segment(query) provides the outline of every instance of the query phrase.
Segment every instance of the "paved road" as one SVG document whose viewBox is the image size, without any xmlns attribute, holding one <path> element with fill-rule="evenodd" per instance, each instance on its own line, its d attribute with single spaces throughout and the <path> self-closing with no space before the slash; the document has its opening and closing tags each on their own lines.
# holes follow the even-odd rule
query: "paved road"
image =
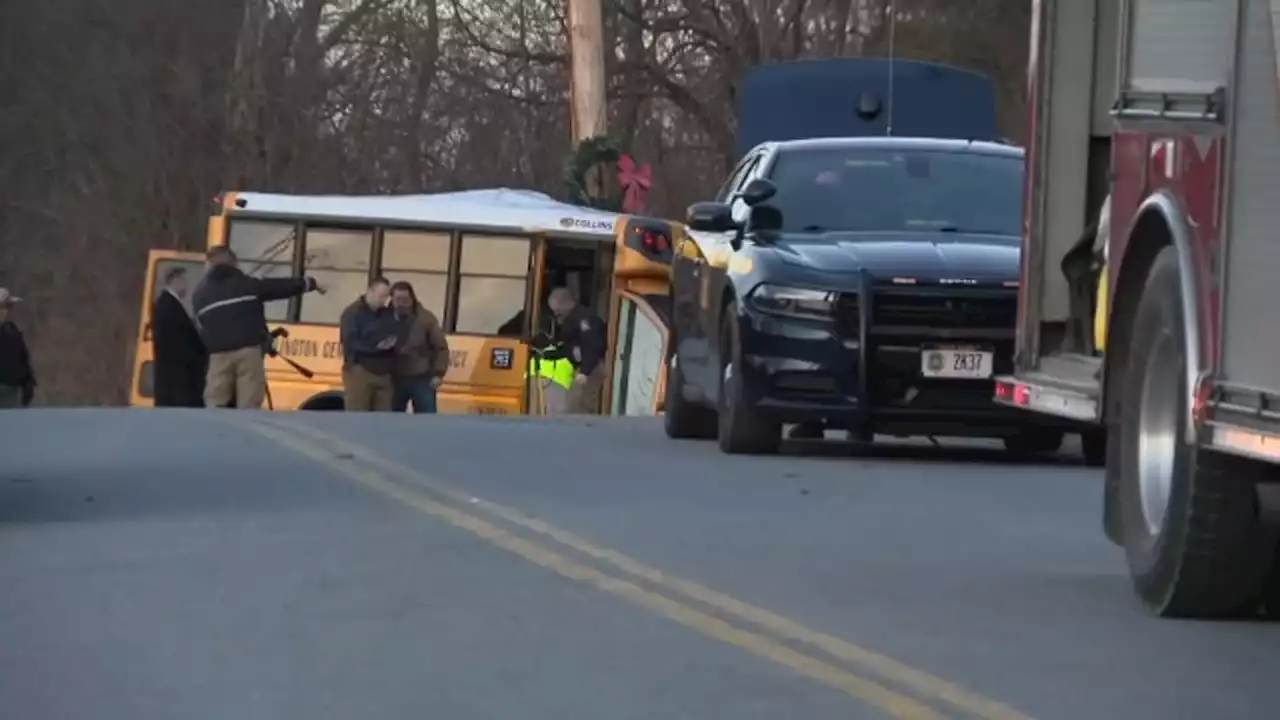
<svg viewBox="0 0 1280 720">
<path fill-rule="evenodd" d="M 1147 619 L 1131 599 L 1120 556 L 1098 532 L 1098 474 L 1069 463 L 1015 464 L 986 448 L 941 451 L 915 444 L 869 454 L 838 447 L 768 459 L 724 458 L 707 444 L 667 442 L 653 420 L 535 421 L 471 418 L 84 410 L 0 414 L 0 718 L 64 720 L 415 718 L 932 718 L 1266 718 L 1280 699 L 1280 625 L 1183 623 Z"/>
</svg>

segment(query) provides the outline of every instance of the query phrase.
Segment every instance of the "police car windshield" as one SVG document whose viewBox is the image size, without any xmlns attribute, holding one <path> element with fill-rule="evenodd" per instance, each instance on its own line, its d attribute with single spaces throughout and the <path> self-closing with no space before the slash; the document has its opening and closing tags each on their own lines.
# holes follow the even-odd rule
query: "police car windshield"
<svg viewBox="0 0 1280 720">
<path fill-rule="evenodd" d="M 952 150 L 923 150 L 896 148 L 823 148 L 782 150 L 770 174 L 779 191 L 770 204 L 782 211 L 785 232 L 843 232 L 966 233 L 1017 236 L 1021 234 L 1023 159 L 1017 156 Z"/>
</svg>

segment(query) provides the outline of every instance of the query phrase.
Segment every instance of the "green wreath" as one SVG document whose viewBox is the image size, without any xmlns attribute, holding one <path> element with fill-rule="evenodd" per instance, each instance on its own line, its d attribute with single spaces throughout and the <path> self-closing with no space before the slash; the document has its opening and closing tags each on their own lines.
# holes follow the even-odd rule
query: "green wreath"
<svg viewBox="0 0 1280 720">
<path fill-rule="evenodd" d="M 621 206 L 621 198 L 612 196 L 596 197 L 588 189 L 587 174 L 595 167 L 602 165 L 614 169 L 623 153 L 620 142 L 611 136 L 601 135 L 585 139 L 580 142 L 564 163 L 562 173 L 569 202 L 598 209 L 618 212 Z"/>
</svg>

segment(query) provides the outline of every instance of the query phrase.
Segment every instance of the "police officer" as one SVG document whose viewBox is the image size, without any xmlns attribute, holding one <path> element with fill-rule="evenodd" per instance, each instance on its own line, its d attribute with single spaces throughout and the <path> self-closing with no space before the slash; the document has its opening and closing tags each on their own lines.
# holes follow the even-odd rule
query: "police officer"
<svg viewBox="0 0 1280 720">
<path fill-rule="evenodd" d="M 604 377 L 604 362 L 606 351 L 606 336 L 604 322 L 587 308 L 580 305 L 568 289 L 562 287 L 553 289 L 548 299 L 548 304 L 557 322 L 555 339 L 576 371 L 568 394 L 566 412 L 570 414 L 593 414 L 598 412 L 599 399 Z"/>
<path fill-rule="evenodd" d="M 566 414 L 568 406 L 568 398 L 573 387 L 576 370 L 561 346 L 545 333 L 539 333 L 534 340 L 534 350 L 530 358 L 529 371 L 535 378 L 540 395 L 543 414 L 550 415 Z"/>
<path fill-rule="evenodd" d="M 267 393 L 264 348 L 271 340 L 266 324 L 264 302 L 289 298 L 313 291 L 324 293 L 314 278 L 253 278 L 239 269 L 236 254 L 228 246 L 214 246 L 206 255 L 208 271 L 193 293 L 192 303 L 198 322 L 202 340 L 209 354 L 208 367 L 204 392 L 205 406 L 213 408 L 259 409 Z"/>
</svg>

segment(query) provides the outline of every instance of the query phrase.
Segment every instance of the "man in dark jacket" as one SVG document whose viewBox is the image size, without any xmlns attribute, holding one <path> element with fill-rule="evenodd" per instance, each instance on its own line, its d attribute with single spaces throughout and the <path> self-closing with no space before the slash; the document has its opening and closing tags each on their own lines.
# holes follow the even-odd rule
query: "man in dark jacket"
<svg viewBox="0 0 1280 720">
<path fill-rule="evenodd" d="M 576 369 L 575 378 L 568 395 L 566 412 L 570 414 L 594 414 L 598 412 L 605 371 L 604 365 L 607 341 L 605 323 L 589 309 L 579 304 L 567 288 L 556 288 L 549 294 L 548 303 L 557 321 L 555 341 L 563 350 Z"/>
<path fill-rule="evenodd" d="M 440 322 L 434 313 L 419 303 L 411 283 L 402 281 L 391 285 L 391 305 L 399 322 L 403 325 L 404 339 L 397 347 L 396 364 L 393 374 L 393 411 L 404 413 L 411 403 L 414 414 L 431 414 L 437 412 L 437 392 L 449 368 L 450 357 L 448 341 Z"/>
<path fill-rule="evenodd" d="M 156 407 L 204 407 L 203 394 L 208 356 L 198 330 L 186 306 L 188 277 L 185 268 L 177 267 L 167 272 L 164 278 L 164 286 L 153 304 L 151 320 L 154 378 L 154 403 Z"/>
<path fill-rule="evenodd" d="M 364 295 L 351 304 L 343 313 L 340 320 L 340 333 L 344 356 L 343 377 L 345 410 L 358 412 L 391 411 L 393 390 L 392 375 L 396 360 L 396 348 L 404 328 L 390 307 L 390 287 L 387 279 L 379 277 L 370 283 Z"/>
<path fill-rule="evenodd" d="M 265 317 L 264 302 L 294 297 L 310 291 L 324 292 L 313 278 L 252 278 L 239 269 L 236 255 L 227 246 L 216 246 L 207 253 L 208 272 L 193 294 L 193 306 L 203 342 L 209 353 L 208 369 L 204 394 L 205 406 L 212 408 L 227 407 L 233 398 L 238 409 L 259 409 L 265 399 L 266 387 L 264 349 L 269 340 Z"/>
<path fill-rule="evenodd" d="M 9 317 L 11 310 L 21 299 L 12 295 L 6 288 L 0 288 L 0 409 L 13 409 L 29 406 L 33 399 L 36 383 L 30 359 L 30 355 L 22 333 Z"/>
</svg>

